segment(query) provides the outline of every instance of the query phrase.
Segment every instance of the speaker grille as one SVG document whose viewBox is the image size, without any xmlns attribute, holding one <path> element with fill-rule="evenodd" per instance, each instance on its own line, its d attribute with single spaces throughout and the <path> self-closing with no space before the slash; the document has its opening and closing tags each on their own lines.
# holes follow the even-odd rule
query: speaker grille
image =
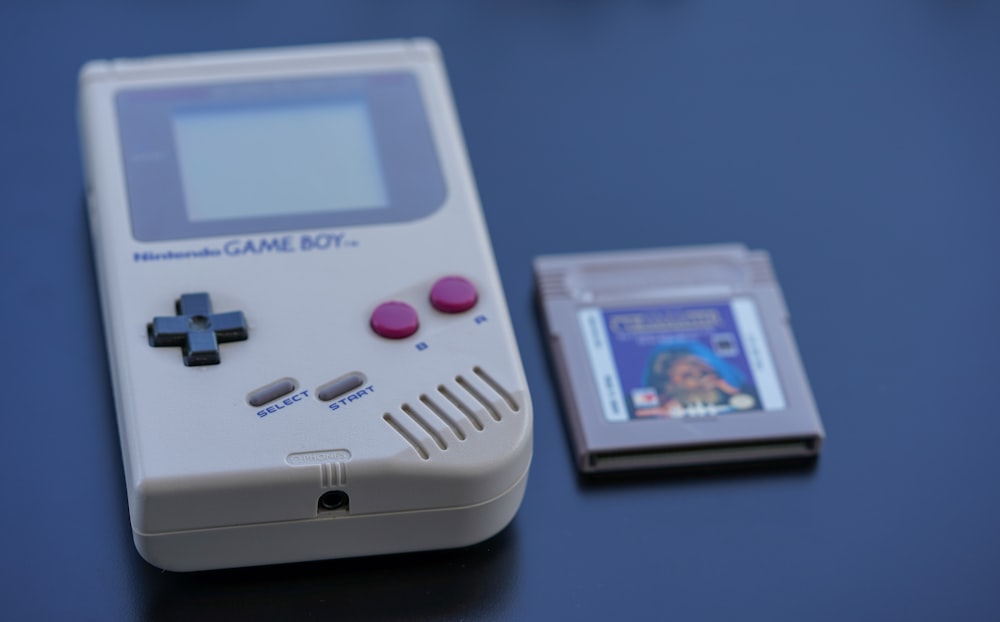
<svg viewBox="0 0 1000 622">
<path fill-rule="evenodd" d="M 385 412 L 382 419 L 410 445 L 422 460 L 428 460 L 436 453 L 448 451 L 449 443 L 468 441 L 485 432 L 492 426 L 502 422 L 505 416 L 518 413 L 521 409 L 512 393 L 481 367 L 475 366 L 469 375 L 456 375 L 450 382 L 439 385 L 432 391 L 419 395 L 415 400 L 401 404 L 397 412 Z"/>
</svg>

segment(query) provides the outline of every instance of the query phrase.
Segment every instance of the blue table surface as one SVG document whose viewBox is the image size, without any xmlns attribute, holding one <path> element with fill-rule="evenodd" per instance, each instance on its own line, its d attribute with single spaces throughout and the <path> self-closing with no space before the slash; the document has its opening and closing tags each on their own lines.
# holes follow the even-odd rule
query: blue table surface
<svg viewBox="0 0 1000 622">
<path fill-rule="evenodd" d="M 183 2 L 53 0 L 4 4 L 0 11 L 0 207 L 8 220 L 2 229 L 3 423 L 0 482 L 3 493 L 0 616 L 4 620 L 277 619 L 995 619 L 1000 609 L 1000 468 L 997 461 L 1000 282 L 1000 4 L 986 1 L 850 0 L 832 3 L 663 0 L 501 2 L 286 0 Z M 75 116 L 76 72 L 87 59 L 414 36 L 432 36 L 444 52 L 536 408 L 535 453 L 528 491 L 514 523 L 498 536 L 470 549 L 185 575 L 159 572 L 138 558 L 131 541 L 87 223 Z M 800 349 L 829 438 L 815 467 L 586 480 L 575 474 L 533 296 L 532 258 L 540 254 L 732 242 L 770 250 L 783 285 Z"/>
</svg>

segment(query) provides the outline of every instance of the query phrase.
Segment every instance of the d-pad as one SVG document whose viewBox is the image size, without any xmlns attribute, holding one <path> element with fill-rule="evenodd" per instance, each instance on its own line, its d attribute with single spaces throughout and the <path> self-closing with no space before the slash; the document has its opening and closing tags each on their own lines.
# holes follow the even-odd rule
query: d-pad
<svg viewBox="0 0 1000 622">
<path fill-rule="evenodd" d="M 150 345 L 156 347 L 167 346 L 182 347 L 184 365 L 189 366 L 212 365 L 220 363 L 219 343 L 246 340 L 248 336 L 246 320 L 242 311 L 233 311 L 213 314 L 210 296 L 206 293 L 191 293 L 182 295 L 176 302 L 176 316 L 156 317 L 146 326 Z"/>
</svg>

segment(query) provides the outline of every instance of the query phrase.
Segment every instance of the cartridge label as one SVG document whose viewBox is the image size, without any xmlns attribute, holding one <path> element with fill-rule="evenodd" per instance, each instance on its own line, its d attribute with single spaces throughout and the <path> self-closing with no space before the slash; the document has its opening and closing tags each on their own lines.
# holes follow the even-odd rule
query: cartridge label
<svg viewBox="0 0 1000 622">
<path fill-rule="evenodd" d="M 653 417 L 686 419 L 756 411 L 783 410 L 785 401 L 756 306 L 750 297 L 739 297 L 728 301 L 611 309 L 588 307 L 578 311 L 579 323 L 605 419 L 616 422 Z"/>
</svg>

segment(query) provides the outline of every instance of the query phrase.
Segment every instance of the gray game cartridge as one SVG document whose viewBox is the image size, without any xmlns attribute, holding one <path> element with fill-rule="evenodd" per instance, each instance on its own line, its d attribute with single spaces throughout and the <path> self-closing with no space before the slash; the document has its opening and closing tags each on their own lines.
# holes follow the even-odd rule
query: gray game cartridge
<svg viewBox="0 0 1000 622">
<path fill-rule="evenodd" d="M 654 250 L 543 256 L 535 259 L 535 276 L 578 468 L 584 473 L 814 457 L 820 452 L 824 432 L 789 323 L 789 315 L 767 253 L 736 244 Z"/>
</svg>

